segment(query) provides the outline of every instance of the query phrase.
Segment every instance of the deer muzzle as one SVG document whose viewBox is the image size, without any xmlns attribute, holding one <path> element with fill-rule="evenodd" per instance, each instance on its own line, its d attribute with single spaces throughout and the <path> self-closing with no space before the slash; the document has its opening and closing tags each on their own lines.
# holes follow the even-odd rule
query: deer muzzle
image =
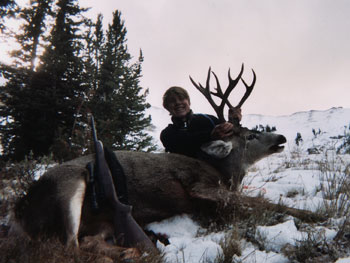
<svg viewBox="0 0 350 263">
<path fill-rule="evenodd" d="M 286 136 L 281 135 L 280 134 L 276 140 L 276 144 L 272 145 L 269 149 L 271 152 L 272 153 L 279 153 L 283 151 L 284 150 L 284 146 L 280 144 L 283 144 L 287 142 L 286 138 L 284 137 Z"/>
</svg>

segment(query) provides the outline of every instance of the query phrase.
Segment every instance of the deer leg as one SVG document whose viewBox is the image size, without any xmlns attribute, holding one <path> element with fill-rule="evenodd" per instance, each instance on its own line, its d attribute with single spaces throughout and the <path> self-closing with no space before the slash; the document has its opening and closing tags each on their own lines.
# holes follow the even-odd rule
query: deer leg
<svg viewBox="0 0 350 263">
<path fill-rule="evenodd" d="M 73 195 L 70 199 L 69 204 L 67 218 L 65 219 L 66 223 L 66 234 L 67 238 L 66 243 L 68 246 L 73 245 L 73 246 L 78 247 L 79 246 L 78 241 L 78 233 L 80 225 L 81 215 L 84 198 L 85 193 L 86 185 L 83 179 L 77 182 L 76 189 Z"/>
<path fill-rule="evenodd" d="M 198 183 L 191 189 L 190 196 L 199 201 L 203 204 L 202 207 L 204 209 L 215 208 L 225 209 L 246 208 L 258 210 L 271 211 L 288 214 L 301 220 L 307 222 L 321 222 L 326 220 L 326 218 L 316 213 L 310 211 L 288 207 L 280 204 L 276 204 L 272 203 L 265 199 L 261 197 L 254 197 L 246 196 L 237 191 L 231 191 L 224 187 L 207 187 L 203 184 Z"/>
<path fill-rule="evenodd" d="M 260 197 L 253 197 L 241 195 L 236 199 L 239 200 L 240 206 L 244 206 L 252 208 L 259 209 L 267 210 L 276 212 L 283 213 L 290 215 L 303 221 L 312 223 L 325 221 L 328 219 L 327 218 L 319 214 L 306 210 L 293 208 L 285 206 L 286 205 L 276 204 L 272 203 L 267 200 Z"/>
</svg>

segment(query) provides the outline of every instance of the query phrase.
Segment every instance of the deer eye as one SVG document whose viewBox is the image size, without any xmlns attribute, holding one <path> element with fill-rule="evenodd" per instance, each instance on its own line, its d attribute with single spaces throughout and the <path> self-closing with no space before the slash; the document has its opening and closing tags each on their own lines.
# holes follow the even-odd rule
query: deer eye
<svg viewBox="0 0 350 263">
<path fill-rule="evenodd" d="M 251 134 L 247 136 L 247 140 L 251 140 L 256 139 L 258 138 L 257 134 Z"/>
</svg>

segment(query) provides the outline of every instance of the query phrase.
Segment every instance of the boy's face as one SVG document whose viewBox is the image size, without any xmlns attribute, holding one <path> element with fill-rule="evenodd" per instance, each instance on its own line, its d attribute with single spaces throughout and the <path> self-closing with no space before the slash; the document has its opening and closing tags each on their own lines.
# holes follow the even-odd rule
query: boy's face
<svg viewBox="0 0 350 263">
<path fill-rule="evenodd" d="M 168 110 L 173 117 L 180 118 L 185 118 L 186 116 L 190 111 L 190 104 L 189 100 L 185 98 L 181 98 L 177 96 L 173 96 L 168 104 Z"/>
</svg>

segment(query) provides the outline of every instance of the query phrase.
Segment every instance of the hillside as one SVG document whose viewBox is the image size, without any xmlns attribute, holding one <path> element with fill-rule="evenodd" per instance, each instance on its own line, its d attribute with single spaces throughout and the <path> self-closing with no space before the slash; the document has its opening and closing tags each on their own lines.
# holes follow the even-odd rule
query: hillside
<svg viewBox="0 0 350 263">
<path fill-rule="evenodd" d="M 350 109 L 342 108 L 333 108 L 323 111 L 317 111 L 313 110 L 305 112 L 298 112 L 291 115 L 281 116 L 267 116 L 255 114 L 253 115 L 243 115 L 242 122 L 243 127 L 253 128 L 257 125 L 270 126 L 275 126 L 278 133 L 282 134 L 287 138 L 289 146 L 293 146 L 295 143 L 295 139 L 298 132 L 300 133 L 304 141 L 303 146 L 305 148 L 312 147 L 316 144 L 319 146 L 334 142 L 330 137 L 335 137 L 339 135 L 343 135 L 345 130 L 345 126 L 349 127 L 350 123 Z M 151 107 L 147 113 L 151 115 L 154 128 L 151 133 L 156 140 L 159 147 L 162 148 L 159 138 L 161 130 L 167 126 L 170 121 L 170 114 L 164 109 L 156 107 Z M 317 141 L 312 131 L 313 129 L 317 132 L 319 132 Z"/>
</svg>

